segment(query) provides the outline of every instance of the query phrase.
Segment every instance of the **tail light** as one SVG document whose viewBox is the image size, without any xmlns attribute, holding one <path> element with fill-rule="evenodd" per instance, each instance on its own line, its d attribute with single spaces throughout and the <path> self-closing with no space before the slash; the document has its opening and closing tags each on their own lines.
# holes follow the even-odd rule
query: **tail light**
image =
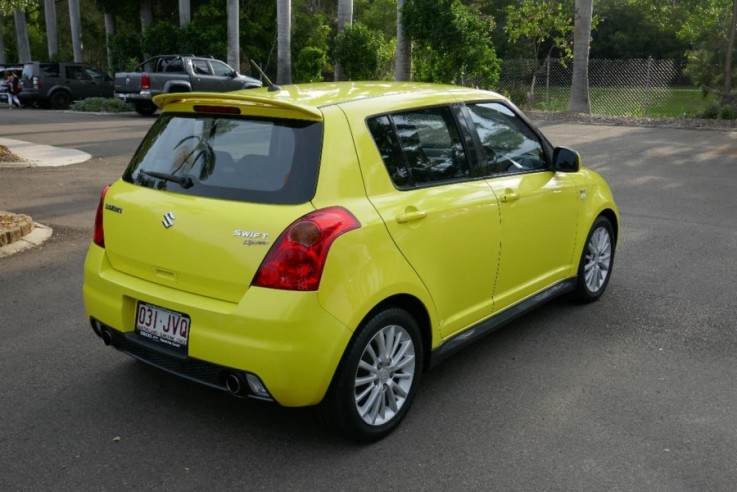
<svg viewBox="0 0 737 492">
<path fill-rule="evenodd" d="M 284 290 L 307 291 L 314 291 L 318 289 L 329 250 L 333 242 L 343 234 L 360 227 L 359 221 L 348 211 L 341 207 L 332 207 L 309 213 L 291 224 L 281 235 L 274 244 L 259 268 L 253 280 L 255 286 Z"/>
<path fill-rule="evenodd" d="M 93 237 L 93 242 L 101 248 L 105 248 L 105 241 L 104 234 L 103 219 L 104 203 L 106 195 L 109 189 L 109 186 L 105 186 L 101 194 L 101 195 L 96 214 L 95 221 Z"/>
<path fill-rule="evenodd" d="M 32 80 L 33 88 L 36 89 L 40 89 L 41 85 L 41 82 L 39 77 L 37 76 L 33 76 Z"/>
<path fill-rule="evenodd" d="M 144 91 L 149 91 L 151 87 L 151 80 L 149 75 L 144 73 L 141 77 L 141 90 Z"/>
</svg>

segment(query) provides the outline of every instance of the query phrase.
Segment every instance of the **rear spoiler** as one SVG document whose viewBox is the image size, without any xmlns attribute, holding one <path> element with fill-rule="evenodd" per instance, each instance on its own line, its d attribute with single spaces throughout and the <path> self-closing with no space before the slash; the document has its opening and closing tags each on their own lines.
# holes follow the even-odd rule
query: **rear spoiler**
<svg viewBox="0 0 737 492">
<path fill-rule="evenodd" d="M 217 93 L 203 92 L 171 93 L 161 94 L 154 97 L 153 102 L 163 110 L 168 106 L 183 104 L 187 106 L 198 104 L 239 107 L 247 112 L 248 108 L 258 109 L 275 116 L 316 121 L 323 121 L 322 112 L 315 107 L 277 99 L 273 97 L 251 94 L 250 90 L 244 93 L 240 92 Z"/>
</svg>

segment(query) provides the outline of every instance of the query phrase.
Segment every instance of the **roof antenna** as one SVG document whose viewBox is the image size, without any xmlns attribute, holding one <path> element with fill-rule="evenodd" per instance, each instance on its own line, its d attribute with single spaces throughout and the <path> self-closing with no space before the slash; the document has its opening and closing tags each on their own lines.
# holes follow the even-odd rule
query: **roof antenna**
<svg viewBox="0 0 737 492">
<path fill-rule="evenodd" d="M 269 92 L 273 92 L 280 91 L 281 89 L 282 88 L 272 82 L 266 75 L 260 67 L 255 63 L 253 59 L 250 59 L 251 64 L 253 65 L 260 74 L 266 81 L 268 84 L 268 90 Z"/>
</svg>

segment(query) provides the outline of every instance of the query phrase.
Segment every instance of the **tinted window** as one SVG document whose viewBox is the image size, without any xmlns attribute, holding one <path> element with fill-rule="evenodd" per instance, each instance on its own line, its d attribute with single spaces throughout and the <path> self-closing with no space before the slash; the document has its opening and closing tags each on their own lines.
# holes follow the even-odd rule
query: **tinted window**
<svg viewBox="0 0 737 492">
<path fill-rule="evenodd" d="M 41 75 L 49 77 L 60 77 L 60 67 L 58 63 L 43 63 L 39 65 L 39 68 Z"/>
<path fill-rule="evenodd" d="M 196 59 L 197 60 L 192 60 L 193 72 L 199 75 L 210 75 L 210 69 L 208 64 L 206 60 L 202 60 Z"/>
<path fill-rule="evenodd" d="M 383 161 L 392 180 L 397 187 L 405 187 L 411 184 L 408 170 L 404 156 L 393 126 L 388 116 L 382 116 L 368 121 L 368 125 Z"/>
<path fill-rule="evenodd" d="M 480 164 L 481 171 L 484 176 L 524 172 L 542 169 L 546 167 L 543 148 L 536 134 L 507 107 L 498 103 L 480 103 L 478 104 L 468 104 L 468 108 L 483 148 L 485 158 Z"/>
<path fill-rule="evenodd" d="M 369 127 L 376 142 L 388 171 L 397 186 L 434 184 L 469 177 L 470 173 L 465 150 L 457 126 L 449 108 L 441 107 L 394 114 L 369 120 Z M 399 156 L 403 157 L 404 167 Z"/>
<path fill-rule="evenodd" d="M 142 186 L 194 195 L 253 202 L 291 204 L 307 202 L 314 195 L 319 165 L 322 136 L 322 124 L 295 120 L 271 120 L 192 115 L 163 115 L 154 125 L 142 143 L 124 175 L 125 180 Z M 170 180 L 146 173 L 170 175 Z"/>
<path fill-rule="evenodd" d="M 213 73 L 218 76 L 227 76 L 232 75 L 233 69 L 226 64 L 222 62 L 214 60 L 210 61 L 213 71 Z"/>
<path fill-rule="evenodd" d="M 65 71 L 67 79 L 80 80 L 89 80 L 91 77 L 83 67 L 79 66 L 66 66 Z"/>
</svg>

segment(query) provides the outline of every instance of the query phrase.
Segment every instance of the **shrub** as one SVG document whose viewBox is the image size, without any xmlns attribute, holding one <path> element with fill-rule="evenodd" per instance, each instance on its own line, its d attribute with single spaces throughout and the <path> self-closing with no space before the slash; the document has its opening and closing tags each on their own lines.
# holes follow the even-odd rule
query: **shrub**
<svg viewBox="0 0 737 492">
<path fill-rule="evenodd" d="M 98 97 L 94 98 L 89 98 L 82 100 L 76 101 L 71 105 L 71 109 L 75 111 L 86 112 L 97 112 L 116 113 L 132 111 L 132 108 L 126 103 L 118 99 L 112 98 L 105 98 Z"/>
</svg>

